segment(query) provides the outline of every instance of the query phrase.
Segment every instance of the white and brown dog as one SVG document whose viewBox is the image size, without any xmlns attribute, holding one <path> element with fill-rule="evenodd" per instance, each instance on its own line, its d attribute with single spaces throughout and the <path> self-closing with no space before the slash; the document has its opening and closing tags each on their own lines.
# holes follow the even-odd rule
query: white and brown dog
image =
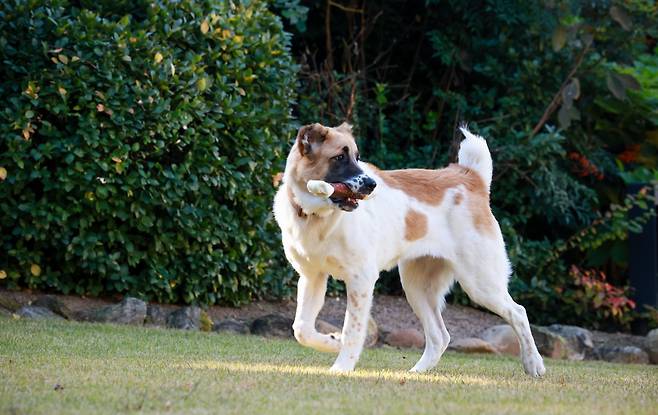
<svg viewBox="0 0 658 415">
<path fill-rule="evenodd" d="M 454 281 L 458 282 L 472 300 L 501 316 L 513 327 L 520 341 L 522 361 L 526 372 L 532 376 L 542 376 L 545 372 L 543 361 L 535 345 L 524 308 L 513 301 L 506 288 L 511 271 L 500 228 L 490 209 L 489 192 L 492 176 L 492 160 L 485 140 L 462 128 L 465 138 L 461 143 L 457 163 L 440 170 L 415 169 L 384 171 L 359 160 L 359 153 L 349 125 L 345 123 L 332 129 L 315 123 L 302 127 L 288 157 L 282 184 L 275 198 L 274 213 L 282 232 L 282 240 L 286 256 L 299 275 L 296 316 L 293 327 L 295 337 L 301 344 L 326 352 L 339 352 L 331 370 L 340 372 L 353 370 L 363 348 L 375 284 L 380 272 L 398 265 L 403 286 L 408 300 L 423 325 L 426 343 L 422 357 L 411 370 L 417 372 L 424 372 L 434 367 L 448 346 L 450 337 L 441 316 L 444 298 Z M 347 310 L 341 336 L 320 334 L 315 328 L 316 318 L 324 303 L 328 274 L 345 281 L 347 293 Z M 331 197 L 309 191 L 309 181 L 347 184 L 352 195 Z"/>
</svg>

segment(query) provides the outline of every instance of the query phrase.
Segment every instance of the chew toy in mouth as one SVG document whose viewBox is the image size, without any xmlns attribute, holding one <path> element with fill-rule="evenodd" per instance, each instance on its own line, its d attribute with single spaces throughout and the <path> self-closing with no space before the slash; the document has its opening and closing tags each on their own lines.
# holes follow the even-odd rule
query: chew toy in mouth
<svg viewBox="0 0 658 415">
<path fill-rule="evenodd" d="M 345 183 L 329 183 L 319 180 L 311 180 L 307 182 L 307 188 L 311 194 L 321 197 L 329 198 L 342 209 L 348 211 L 352 211 L 358 207 L 358 200 L 364 199 L 365 195 L 354 193 Z"/>
</svg>

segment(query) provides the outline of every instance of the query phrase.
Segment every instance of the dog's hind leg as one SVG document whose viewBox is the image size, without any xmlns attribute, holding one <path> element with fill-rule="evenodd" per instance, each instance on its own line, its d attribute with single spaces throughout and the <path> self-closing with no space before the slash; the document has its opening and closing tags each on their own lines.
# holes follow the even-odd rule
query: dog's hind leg
<svg viewBox="0 0 658 415">
<path fill-rule="evenodd" d="M 294 336 L 300 344 L 310 347 L 323 352 L 338 352 L 340 349 L 340 342 L 335 336 L 322 334 L 316 331 L 315 325 L 317 317 L 324 303 L 328 276 L 323 274 L 312 277 L 305 276 L 300 273 L 300 277 L 298 282 L 297 305 L 295 319 L 293 325 Z"/>
<path fill-rule="evenodd" d="M 430 370 L 437 364 L 449 343 L 450 337 L 441 315 L 441 309 L 443 305 L 443 298 L 453 282 L 452 272 L 446 262 L 442 258 L 428 257 L 422 257 L 398 263 L 402 284 L 408 301 L 423 326 L 425 335 L 425 349 L 421 358 L 411 370 L 413 372 L 424 372 Z"/>
<path fill-rule="evenodd" d="M 499 315 L 511 325 L 519 340 L 521 347 L 521 357 L 526 373 L 535 377 L 542 376 L 545 372 L 543 360 L 536 347 L 531 331 L 525 308 L 515 302 L 509 294 L 507 288 L 508 276 L 510 272 L 507 258 L 503 248 L 503 253 L 492 247 L 482 247 L 479 251 L 483 255 L 472 255 L 470 264 L 459 264 L 457 278 L 461 286 L 471 299 L 475 302 Z"/>
</svg>

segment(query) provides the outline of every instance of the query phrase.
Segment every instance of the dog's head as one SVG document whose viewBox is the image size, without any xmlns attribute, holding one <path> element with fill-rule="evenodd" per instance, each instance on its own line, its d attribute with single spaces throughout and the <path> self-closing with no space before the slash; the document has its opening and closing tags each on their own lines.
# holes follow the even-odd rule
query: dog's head
<svg viewBox="0 0 658 415">
<path fill-rule="evenodd" d="M 363 171 L 359 164 L 359 152 L 349 124 L 344 123 L 337 127 L 331 128 L 316 123 L 301 127 L 299 131 L 289 159 L 289 163 L 294 163 L 292 172 L 294 180 L 298 181 L 301 187 L 306 188 L 306 183 L 310 180 L 322 180 L 329 183 L 342 183 L 348 186 L 352 194 L 348 197 L 332 197 L 331 201 L 339 208 L 346 211 L 352 211 L 358 207 L 358 200 L 367 197 L 374 189 L 377 183 Z"/>
</svg>

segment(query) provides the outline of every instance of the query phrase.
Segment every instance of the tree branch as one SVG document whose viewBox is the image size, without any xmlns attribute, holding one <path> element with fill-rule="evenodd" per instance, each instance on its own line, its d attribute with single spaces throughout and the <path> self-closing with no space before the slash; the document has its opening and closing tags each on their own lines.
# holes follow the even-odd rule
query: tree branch
<svg viewBox="0 0 658 415">
<path fill-rule="evenodd" d="M 579 55 L 575 64 L 548 106 L 537 124 L 536 124 L 528 138 L 534 137 L 541 129 L 558 107 L 561 100 L 562 93 L 581 65 L 585 54 L 589 51 L 590 45 L 587 45 L 582 51 L 580 55 Z"/>
<path fill-rule="evenodd" d="M 333 6 L 339 9 L 349 13 L 363 13 L 363 9 L 358 9 L 342 5 L 338 3 L 328 0 L 328 2 L 327 2 L 329 6 Z"/>
</svg>

